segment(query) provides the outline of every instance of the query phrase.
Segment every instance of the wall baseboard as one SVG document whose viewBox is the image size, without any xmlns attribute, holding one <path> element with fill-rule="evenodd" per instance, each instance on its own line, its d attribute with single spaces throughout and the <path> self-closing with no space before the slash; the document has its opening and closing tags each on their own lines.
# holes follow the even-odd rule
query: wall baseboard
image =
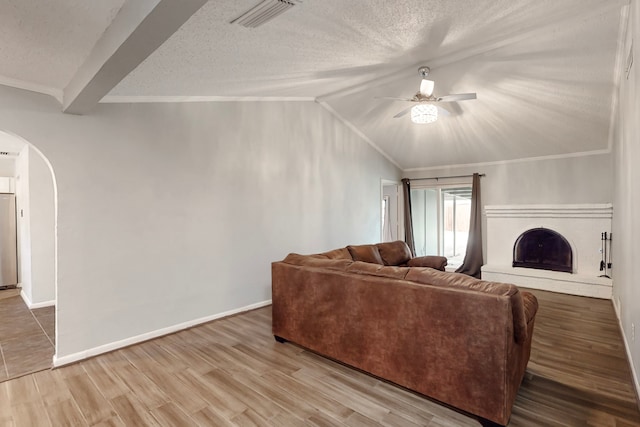
<svg viewBox="0 0 640 427">
<path fill-rule="evenodd" d="M 53 356 L 53 367 L 60 367 L 66 365 L 118 349 L 173 333 L 221 318 L 271 305 L 271 300 L 264 301 L 216 314 L 188 321 L 160 329 L 106 344 L 61 357 L 57 357 L 57 354 Z"/>
<path fill-rule="evenodd" d="M 55 305 L 55 300 L 46 301 L 37 303 L 33 303 L 27 296 L 24 291 L 25 290 L 21 290 L 20 295 L 27 306 L 30 310 L 44 307 L 53 306 Z"/>
<path fill-rule="evenodd" d="M 614 297 L 613 302 L 614 310 L 618 321 L 624 344 L 627 358 L 631 369 L 632 376 L 632 380 L 634 384 L 636 395 L 636 402 L 639 409 L 640 409 L 640 383 L 637 371 L 632 358 L 630 349 L 624 330 L 621 319 L 620 313 L 620 309 L 616 299 Z"/>
</svg>

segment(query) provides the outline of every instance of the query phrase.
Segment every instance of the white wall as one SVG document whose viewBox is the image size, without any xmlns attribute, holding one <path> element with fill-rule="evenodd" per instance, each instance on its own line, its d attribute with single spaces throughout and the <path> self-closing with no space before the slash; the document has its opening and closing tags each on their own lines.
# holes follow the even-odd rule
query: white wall
<svg viewBox="0 0 640 427">
<path fill-rule="evenodd" d="M 29 146 L 29 166 L 28 170 L 29 176 L 29 214 L 31 246 L 31 289 L 30 302 L 35 305 L 52 304 L 55 299 L 55 284 L 54 257 L 55 245 L 54 241 L 55 235 L 54 214 L 54 192 L 52 176 L 48 166 L 42 156 Z"/>
<path fill-rule="evenodd" d="M 591 155 L 550 159 L 527 160 L 497 164 L 462 167 L 447 167 L 422 171 L 414 171 L 403 174 L 408 178 L 453 176 L 471 174 L 475 172 L 486 174 L 481 180 L 481 206 L 492 205 L 523 204 L 570 204 L 611 203 L 613 198 L 613 177 L 612 170 L 613 156 L 609 154 Z M 487 236 L 486 231 L 483 235 L 484 256 L 486 262 L 487 248 Z M 600 233 L 605 230 L 594 230 L 598 246 Z M 483 230 L 487 229 L 486 217 L 483 212 Z M 450 181 L 445 179 L 437 181 L 445 185 Z"/>
<path fill-rule="evenodd" d="M 57 359 L 71 357 L 90 349 L 184 322 L 270 299 L 270 262 L 283 258 L 289 251 L 316 252 L 355 243 L 378 242 L 380 234 L 380 179 L 399 180 L 399 171 L 326 110 L 313 102 L 241 102 L 174 104 L 100 105 L 88 116 L 63 115 L 52 98 L 0 86 L 0 130 L 9 130 L 36 145 L 50 160 L 56 174 L 58 193 L 58 226 Z"/>
<path fill-rule="evenodd" d="M 640 54 L 635 54 L 635 62 L 628 79 L 623 69 L 619 90 L 620 104 L 617 130 L 614 148 L 616 188 L 614 202 L 613 233 L 613 257 L 614 303 L 617 307 L 625 339 L 635 373 L 636 389 L 640 394 L 639 378 L 640 368 L 640 286 L 636 266 L 640 257 L 640 249 L 637 244 L 640 239 L 640 223 L 637 216 L 640 211 L 640 170 L 637 165 L 640 160 L 640 145 L 637 141 L 640 137 Z M 633 38 L 635 53 L 640 42 L 640 6 L 637 0 L 632 0 L 629 18 L 629 26 L 624 52 L 625 60 Z M 635 340 L 632 332 L 632 325 L 635 325 Z"/>
<path fill-rule="evenodd" d="M 611 203 L 613 198 L 613 185 L 612 168 L 613 158 L 611 154 L 599 154 L 583 156 L 536 160 L 527 160 L 497 164 L 436 169 L 404 173 L 407 178 L 463 175 L 477 172 L 486 174 L 481 180 L 482 205 L 522 204 L 571 204 L 594 203 Z"/>
<path fill-rule="evenodd" d="M 15 169 L 16 157 L 10 157 L 0 156 L 0 177 L 15 177 Z"/>
<path fill-rule="evenodd" d="M 18 264 L 18 279 L 21 286 L 21 294 L 26 303 L 30 304 L 32 300 L 31 252 L 30 211 L 29 184 L 29 159 L 30 151 L 25 144 L 19 153 L 16 163 L 16 206 L 17 238 Z"/>
</svg>

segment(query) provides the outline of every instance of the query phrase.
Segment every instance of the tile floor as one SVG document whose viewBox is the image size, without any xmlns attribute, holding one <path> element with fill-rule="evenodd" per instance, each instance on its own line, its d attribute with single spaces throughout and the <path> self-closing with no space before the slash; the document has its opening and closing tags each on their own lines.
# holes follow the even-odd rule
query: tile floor
<svg viewBox="0 0 640 427">
<path fill-rule="evenodd" d="M 50 368 L 52 364 L 52 357 L 54 353 L 55 338 L 54 307 L 45 307 L 33 310 L 29 310 L 19 294 L 19 289 L 0 290 L 0 362 L 0 382 L 34 372 Z"/>
</svg>

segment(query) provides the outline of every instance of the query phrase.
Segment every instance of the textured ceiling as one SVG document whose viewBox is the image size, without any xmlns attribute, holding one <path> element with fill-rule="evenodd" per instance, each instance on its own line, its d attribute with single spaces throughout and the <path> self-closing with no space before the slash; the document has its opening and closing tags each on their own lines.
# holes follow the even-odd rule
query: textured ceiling
<svg viewBox="0 0 640 427">
<path fill-rule="evenodd" d="M 355 126 L 404 169 L 516 159 L 607 149 L 615 67 L 623 1 L 601 0 L 394 0 L 341 0 L 307 1 L 260 28 L 248 29 L 227 23 L 253 5 L 255 0 L 209 2 L 163 45 L 112 91 L 111 95 L 147 96 L 162 95 L 276 96 L 317 97 Z M 418 65 L 430 65 L 437 94 L 477 92 L 478 100 L 451 104 L 453 114 L 430 125 L 414 125 L 408 116 L 398 119 L 391 118 L 407 104 L 374 99 L 379 96 L 412 96 L 419 87 Z"/>
<path fill-rule="evenodd" d="M 617 50 L 621 24 L 621 13 L 627 0 L 307 0 L 261 27 L 250 29 L 228 23 L 260 0 L 211 0 L 110 92 L 110 98 L 167 96 L 308 97 L 317 99 L 354 126 L 403 169 L 486 162 L 604 150 L 608 149 Z M 0 54 L 12 60 L 0 62 L 0 74 L 62 88 L 123 2 L 119 0 L 58 0 L 47 2 L 32 0 L 1 1 Z M 477 91 L 478 100 L 449 104 L 452 114 L 428 125 L 413 125 L 408 115 L 398 119 L 391 118 L 407 104 L 375 98 L 381 96 L 413 96 L 421 82 L 416 69 L 421 65 L 431 66 L 436 95 Z"/>
<path fill-rule="evenodd" d="M 210 2 L 197 13 L 170 39 L 115 88 L 110 95 L 146 95 L 297 96 L 316 97 L 391 73 L 398 78 L 417 76 L 413 65 L 455 53 L 486 41 L 513 37 L 525 28 L 556 19 L 556 15 L 572 18 L 590 4 L 607 5 L 612 0 L 442 0 L 438 1 L 428 0 L 308 0 L 261 27 L 252 30 L 228 23 L 260 0 L 219 0 Z M 409 65 L 411 74 L 398 75 L 398 71 L 405 71 Z"/>
<path fill-rule="evenodd" d="M 44 86 L 62 90 L 92 49 L 95 43 L 111 22 L 125 0 L 0 0 L 0 77 L 0 81 L 4 78 L 19 80 L 28 84 Z"/>
</svg>

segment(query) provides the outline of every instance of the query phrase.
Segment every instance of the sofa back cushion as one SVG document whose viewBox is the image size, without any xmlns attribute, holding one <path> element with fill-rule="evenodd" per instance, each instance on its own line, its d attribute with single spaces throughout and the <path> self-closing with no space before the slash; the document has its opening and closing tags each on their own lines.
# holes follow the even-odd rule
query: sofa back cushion
<svg viewBox="0 0 640 427">
<path fill-rule="evenodd" d="M 302 255 L 294 253 L 290 253 L 283 261 L 285 263 L 298 266 L 302 266 L 326 268 L 336 270 L 345 271 L 347 267 L 354 262 L 350 259 L 329 259 L 320 257 L 313 255 Z"/>
<path fill-rule="evenodd" d="M 392 242 L 380 243 L 376 245 L 380 255 L 385 265 L 397 266 L 402 264 L 406 264 L 412 257 L 411 251 L 405 242 L 399 240 Z"/>
<path fill-rule="evenodd" d="M 441 286 L 455 287 L 464 289 L 505 296 L 510 295 L 517 288 L 513 285 L 502 283 L 483 281 L 464 274 L 438 271 L 432 268 L 419 268 L 411 268 L 410 272 L 407 274 L 406 279 L 420 283 Z"/>
<path fill-rule="evenodd" d="M 350 245 L 347 248 L 351 256 L 353 261 L 359 261 L 377 264 L 384 265 L 384 262 L 379 253 L 377 245 L 358 245 L 354 246 Z"/>
<path fill-rule="evenodd" d="M 407 266 L 412 267 L 427 267 L 439 270 L 444 272 L 448 261 L 446 257 L 438 256 L 426 256 L 416 257 L 411 259 L 407 262 Z"/>
<path fill-rule="evenodd" d="M 464 274 L 438 271 L 431 268 L 416 268 L 412 267 L 404 279 L 430 285 L 451 287 L 465 289 L 500 296 L 509 297 L 512 311 L 514 334 L 516 342 L 523 343 L 527 337 L 527 315 L 525 312 L 524 301 L 518 287 L 512 284 L 483 281 Z M 534 317 L 530 313 L 528 317 Z M 532 310 L 534 314 L 536 310 Z"/>
<path fill-rule="evenodd" d="M 352 260 L 352 259 L 351 255 L 347 249 L 348 248 L 338 248 L 340 249 L 336 249 L 318 254 L 314 255 L 316 257 L 331 259 L 343 259 Z"/>
<path fill-rule="evenodd" d="M 345 269 L 348 272 L 370 275 L 395 279 L 404 279 L 410 269 L 406 267 L 386 266 L 376 264 L 357 261 L 355 261 Z M 392 281 L 389 286 L 393 286 Z"/>
</svg>

